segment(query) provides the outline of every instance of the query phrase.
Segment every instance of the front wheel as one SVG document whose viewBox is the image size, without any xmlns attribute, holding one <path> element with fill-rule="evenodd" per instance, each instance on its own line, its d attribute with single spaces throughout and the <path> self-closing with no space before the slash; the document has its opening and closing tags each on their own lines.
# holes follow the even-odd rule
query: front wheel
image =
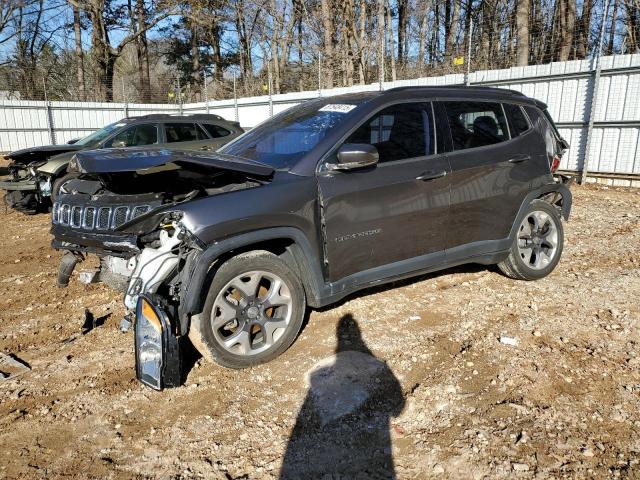
<svg viewBox="0 0 640 480">
<path fill-rule="evenodd" d="M 208 293 L 199 332 L 204 347 L 217 363 L 229 368 L 243 368 L 267 362 L 282 354 L 294 341 L 302 325 L 306 306 L 304 290 L 298 277 L 284 261 L 274 254 L 264 251 L 252 251 L 232 258 L 224 263 L 215 274 Z"/>
<path fill-rule="evenodd" d="M 512 244 L 509 255 L 504 261 L 498 264 L 501 271 L 506 275 L 512 278 L 524 280 L 536 280 L 544 277 L 553 271 L 560 259 L 563 250 L 564 234 L 561 218 L 556 208 L 547 202 L 540 200 L 534 200 L 529 206 L 519 226 Z"/>
</svg>

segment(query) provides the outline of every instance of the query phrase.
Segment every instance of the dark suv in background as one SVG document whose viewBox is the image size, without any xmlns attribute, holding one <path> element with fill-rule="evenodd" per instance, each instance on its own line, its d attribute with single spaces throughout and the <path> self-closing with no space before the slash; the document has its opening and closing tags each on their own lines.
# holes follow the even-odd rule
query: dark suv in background
<svg viewBox="0 0 640 480">
<path fill-rule="evenodd" d="M 542 103 L 512 90 L 470 87 L 410 87 L 381 92 L 359 93 L 309 101 L 277 115 L 215 153 L 198 153 L 138 150 L 78 153 L 71 167 L 80 177 L 63 184 L 53 210 L 53 247 L 67 251 L 62 260 L 59 282 L 65 286 L 77 262 L 90 252 L 101 256 L 101 270 L 82 273 L 84 282 L 103 280 L 124 289 L 126 306 L 134 313 L 138 378 L 156 388 L 179 384 L 179 346 L 186 335 L 204 356 L 228 367 L 241 368 L 272 360 L 290 347 L 301 327 L 306 307 L 323 307 L 363 288 L 465 263 L 497 264 L 507 276 L 530 281 L 548 275 L 559 262 L 563 246 L 562 217 L 569 218 L 572 194 L 554 172 L 566 147 Z"/>
<path fill-rule="evenodd" d="M 9 177 L 0 180 L 0 189 L 6 190 L 5 201 L 7 205 L 25 213 L 35 213 L 50 205 L 50 196 L 57 191 L 56 182 L 65 175 L 68 163 L 76 152 L 82 150 L 147 146 L 196 150 L 200 149 L 215 150 L 244 132 L 238 122 L 230 122 L 217 115 L 202 114 L 186 115 L 153 114 L 126 118 L 102 128 L 83 138 L 66 144 L 35 147 L 12 152 L 5 157 L 12 161 L 8 167 Z"/>
</svg>

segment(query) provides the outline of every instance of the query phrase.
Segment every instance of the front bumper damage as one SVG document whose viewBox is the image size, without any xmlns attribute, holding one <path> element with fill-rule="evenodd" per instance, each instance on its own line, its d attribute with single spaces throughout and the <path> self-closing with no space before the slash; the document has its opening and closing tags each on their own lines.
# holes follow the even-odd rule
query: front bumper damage
<svg viewBox="0 0 640 480">
<path fill-rule="evenodd" d="M 85 254 L 94 253 L 101 257 L 100 269 L 88 272 L 80 272 L 80 281 L 84 283 L 104 282 L 124 292 L 124 304 L 128 311 L 127 320 L 134 320 L 134 328 L 137 378 L 143 383 L 157 390 L 180 386 L 182 377 L 180 345 L 183 341 L 177 316 L 177 304 L 170 300 L 178 295 L 178 288 L 174 282 L 178 280 L 179 267 L 184 251 L 186 234 L 179 222 L 173 222 L 160 231 L 153 246 L 138 247 L 138 236 L 121 232 L 97 233 L 82 232 L 57 225 L 51 227 L 55 237 L 52 243 L 53 247 L 65 251 L 59 267 L 58 286 L 66 287 L 76 265 L 84 260 Z"/>
<path fill-rule="evenodd" d="M 134 331 L 136 360 L 136 375 L 139 380 L 146 385 L 157 390 L 180 386 L 182 378 L 182 358 L 180 348 L 181 340 L 177 333 L 176 326 L 158 301 L 151 295 L 144 294 L 139 296 L 136 305 L 136 314 Z"/>
</svg>

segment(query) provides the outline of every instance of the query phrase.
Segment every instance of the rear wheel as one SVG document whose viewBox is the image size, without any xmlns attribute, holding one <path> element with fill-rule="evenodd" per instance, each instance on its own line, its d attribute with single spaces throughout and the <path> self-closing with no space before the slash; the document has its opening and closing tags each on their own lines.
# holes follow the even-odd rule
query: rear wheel
<svg viewBox="0 0 640 480">
<path fill-rule="evenodd" d="M 508 256 L 504 261 L 498 264 L 501 271 L 506 275 L 512 278 L 524 280 L 536 280 L 544 277 L 553 271 L 560 259 L 563 248 L 564 234 L 560 215 L 555 207 L 547 202 L 540 200 L 534 200 L 529 206 L 519 226 Z"/>
<path fill-rule="evenodd" d="M 216 362 L 229 368 L 243 368 L 267 362 L 282 354 L 294 341 L 302 325 L 305 309 L 305 297 L 303 288 L 297 276 L 282 259 L 272 253 L 264 251 L 253 251 L 233 257 L 222 265 L 215 275 L 208 293 L 203 314 L 204 318 L 199 332 L 205 346 Z"/>
</svg>

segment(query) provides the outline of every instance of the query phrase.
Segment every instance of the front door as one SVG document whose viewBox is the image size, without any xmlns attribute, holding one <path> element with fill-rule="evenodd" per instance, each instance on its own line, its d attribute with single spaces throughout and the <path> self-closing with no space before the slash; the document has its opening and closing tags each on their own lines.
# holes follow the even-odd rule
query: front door
<svg viewBox="0 0 640 480">
<path fill-rule="evenodd" d="M 429 102 L 395 104 L 375 114 L 354 131 L 344 143 L 364 143 L 376 146 L 379 154 L 379 163 L 371 168 L 339 172 L 320 172 L 319 183 L 329 277 L 332 282 L 360 272 L 363 280 L 368 276 L 391 276 L 405 270 L 414 268 L 418 256 L 427 263 L 443 261 L 445 230 L 449 205 L 449 166 L 446 157 L 436 152 L 433 110 Z M 380 267 L 386 271 L 365 271 Z"/>
</svg>

